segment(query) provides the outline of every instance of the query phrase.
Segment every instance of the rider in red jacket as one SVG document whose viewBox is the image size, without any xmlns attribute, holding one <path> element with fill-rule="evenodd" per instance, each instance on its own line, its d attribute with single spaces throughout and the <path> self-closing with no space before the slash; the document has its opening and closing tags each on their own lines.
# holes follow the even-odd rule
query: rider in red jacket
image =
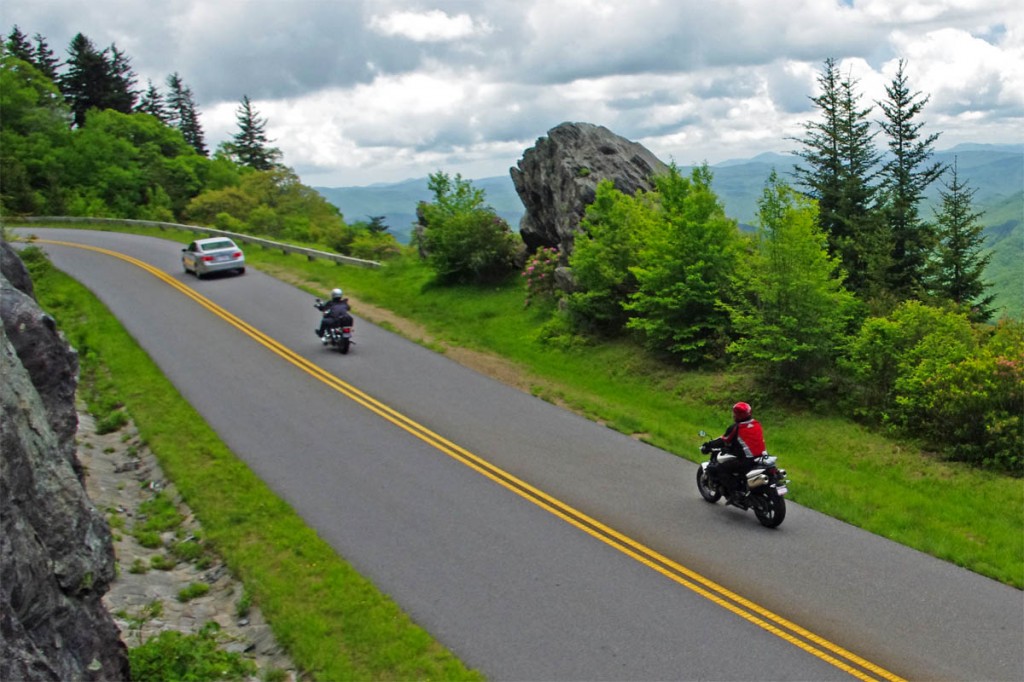
<svg viewBox="0 0 1024 682">
<path fill-rule="evenodd" d="M 718 462 L 717 467 L 719 478 L 726 490 L 727 499 L 735 493 L 746 493 L 745 474 L 755 466 L 755 459 L 767 453 L 762 427 L 759 422 L 752 417 L 752 408 L 748 403 L 738 402 L 733 407 L 734 424 L 730 425 L 723 436 L 704 444 L 701 451 L 721 447 L 736 458 Z"/>
</svg>

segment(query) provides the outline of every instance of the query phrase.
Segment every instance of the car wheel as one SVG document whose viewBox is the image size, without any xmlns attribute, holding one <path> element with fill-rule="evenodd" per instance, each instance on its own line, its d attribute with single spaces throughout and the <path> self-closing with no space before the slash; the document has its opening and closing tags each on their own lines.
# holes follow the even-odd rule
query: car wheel
<svg viewBox="0 0 1024 682">
<path fill-rule="evenodd" d="M 203 275 L 197 267 L 193 272 L 197 279 L 203 279 Z"/>
<path fill-rule="evenodd" d="M 246 271 L 245 267 L 242 267 L 237 269 L 237 274 L 240 275 L 244 275 Z"/>
</svg>

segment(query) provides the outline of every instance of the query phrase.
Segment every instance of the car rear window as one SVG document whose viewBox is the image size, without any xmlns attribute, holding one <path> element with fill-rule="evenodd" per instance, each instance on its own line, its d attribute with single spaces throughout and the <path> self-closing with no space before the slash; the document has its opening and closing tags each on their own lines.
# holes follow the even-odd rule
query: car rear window
<svg viewBox="0 0 1024 682">
<path fill-rule="evenodd" d="M 220 241 L 207 243 L 201 245 L 202 250 L 206 251 L 237 248 L 235 244 L 228 240 L 224 240 Z"/>
</svg>

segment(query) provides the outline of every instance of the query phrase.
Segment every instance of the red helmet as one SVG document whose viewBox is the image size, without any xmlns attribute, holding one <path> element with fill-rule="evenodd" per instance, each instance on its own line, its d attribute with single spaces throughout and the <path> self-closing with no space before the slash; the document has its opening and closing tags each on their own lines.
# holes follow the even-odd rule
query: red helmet
<svg viewBox="0 0 1024 682">
<path fill-rule="evenodd" d="M 738 422 L 749 420 L 752 414 L 752 408 L 747 402 L 738 402 L 733 407 L 734 420 Z"/>
</svg>

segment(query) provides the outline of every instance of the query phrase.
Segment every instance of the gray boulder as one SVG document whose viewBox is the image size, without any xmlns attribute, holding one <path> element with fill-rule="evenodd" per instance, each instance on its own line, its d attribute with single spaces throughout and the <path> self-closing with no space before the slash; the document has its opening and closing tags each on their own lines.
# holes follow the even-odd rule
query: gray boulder
<svg viewBox="0 0 1024 682">
<path fill-rule="evenodd" d="M 45 315 L 25 291 L 24 270 L 7 243 L 0 239 L 3 273 L 0 277 L 0 313 L 4 316 L 0 341 L 0 531 L 0 680 L 129 680 L 128 656 L 119 631 L 101 599 L 115 576 L 115 560 L 110 527 L 89 499 L 76 471 L 75 436 L 77 425 L 74 399 L 78 358 L 55 329 L 52 319 Z M 16 288 L 6 276 L 9 271 L 22 288 Z"/>
<path fill-rule="evenodd" d="M 535 146 L 526 150 L 521 160 L 510 171 L 515 188 L 525 208 L 525 213 L 520 222 L 520 232 L 527 248 L 531 253 L 540 247 L 557 247 L 564 258 L 570 254 L 586 208 L 594 199 L 598 182 L 611 179 L 617 189 L 632 196 L 639 190 L 653 190 L 652 176 L 668 173 L 669 167 L 641 145 L 617 135 L 606 128 L 592 124 L 566 122 L 549 130 L 547 136 L 538 139 Z"/>
</svg>

